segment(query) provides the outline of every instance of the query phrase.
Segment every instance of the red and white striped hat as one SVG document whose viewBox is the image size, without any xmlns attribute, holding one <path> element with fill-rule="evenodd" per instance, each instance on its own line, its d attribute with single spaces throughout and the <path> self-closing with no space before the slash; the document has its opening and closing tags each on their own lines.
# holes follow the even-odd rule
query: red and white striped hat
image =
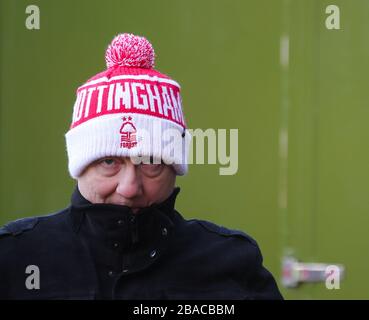
<svg viewBox="0 0 369 320">
<path fill-rule="evenodd" d="M 185 175 L 188 169 L 187 159 L 191 136 L 186 127 L 182 110 L 182 103 L 179 84 L 167 76 L 153 69 L 154 65 L 155 54 L 151 43 L 143 37 L 125 33 L 115 37 L 106 51 L 105 57 L 107 69 L 91 78 L 84 84 L 77 89 L 77 95 L 70 129 L 65 135 L 69 162 L 68 166 L 70 174 L 73 178 L 77 178 L 90 163 L 101 158 L 110 156 L 147 157 L 151 156 L 173 166 L 178 175 Z"/>
</svg>

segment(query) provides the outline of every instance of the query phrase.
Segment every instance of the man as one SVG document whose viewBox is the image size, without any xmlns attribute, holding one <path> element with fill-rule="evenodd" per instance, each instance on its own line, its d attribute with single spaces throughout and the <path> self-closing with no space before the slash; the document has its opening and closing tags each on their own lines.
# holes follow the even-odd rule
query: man
<svg viewBox="0 0 369 320">
<path fill-rule="evenodd" d="M 129 34 L 123 34 L 116 37 L 106 51 L 107 70 L 94 76 L 78 89 L 71 126 L 66 136 L 70 175 L 78 181 L 69 207 L 49 216 L 26 218 L 12 222 L 0 229 L 0 298 L 11 299 L 282 299 L 272 275 L 262 265 L 262 257 L 256 242 L 243 232 L 227 229 L 206 221 L 185 219 L 175 209 L 175 200 L 179 190 L 175 185 L 176 176 L 187 173 L 187 159 L 190 136 L 186 129 L 181 105 L 180 88 L 177 82 L 153 69 L 154 53 L 152 46 L 145 38 Z"/>
</svg>

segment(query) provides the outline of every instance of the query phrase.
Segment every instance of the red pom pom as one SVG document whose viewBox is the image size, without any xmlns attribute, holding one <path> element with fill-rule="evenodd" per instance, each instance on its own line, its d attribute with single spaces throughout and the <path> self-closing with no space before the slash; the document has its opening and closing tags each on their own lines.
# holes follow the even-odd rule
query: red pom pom
<svg viewBox="0 0 369 320">
<path fill-rule="evenodd" d="M 154 50 L 150 42 L 146 38 L 138 36 L 131 34 L 124 33 L 116 36 L 111 43 L 106 51 L 105 58 L 107 67 L 121 66 L 134 67 L 153 69 L 154 65 L 155 55 Z"/>
</svg>

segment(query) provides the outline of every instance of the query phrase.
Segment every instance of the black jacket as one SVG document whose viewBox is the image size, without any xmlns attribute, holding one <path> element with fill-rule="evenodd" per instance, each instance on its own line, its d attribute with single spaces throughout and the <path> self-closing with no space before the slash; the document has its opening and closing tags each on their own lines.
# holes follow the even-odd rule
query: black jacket
<svg viewBox="0 0 369 320">
<path fill-rule="evenodd" d="M 83 198 L 77 187 L 72 196 L 72 203 L 68 208 L 51 215 L 21 219 L 10 223 L 0 229 L 0 298 L 5 299 L 282 299 L 281 295 L 272 276 L 262 265 L 262 257 L 256 242 L 243 232 L 228 229 L 209 222 L 195 219 L 185 220 L 174 208 L 175 199 L 179 191 L 177 187 L 167 200 L 160 204 L 150 206 L 135 214 L 126 206 L 102 204 L 92 204 Z M 25 269 L 30 265 L 38 267 L 40 289 L 26 289 L 26 279 L 33 274 Z"/>
</svg>

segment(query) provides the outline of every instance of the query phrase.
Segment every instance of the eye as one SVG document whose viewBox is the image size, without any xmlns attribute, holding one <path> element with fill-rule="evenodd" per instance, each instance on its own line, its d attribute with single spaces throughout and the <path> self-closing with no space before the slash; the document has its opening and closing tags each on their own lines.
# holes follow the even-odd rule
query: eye
<svg viewBox="0 0 369 320">
<path fill-rule="evenodd" d="M 105 163 L 103 164 L 111 165 L 115 163 L 115 160 L 111 158 L 108 158 L 101 161 Z"/>
<path fill-rule="evenodd" d="M 150 163 L 146 164 L 144 164 L 144 163 L 140 165 L 141 172 L 145 175 L 149 177 L 155 177 L 159 175 L 162 171 L 164 167 L 164 163 L 160 160 L 156 159 L 156 162 L 151 156 L 150 161 Z"/>
<path fill-rule="evenodd" d="M 99 160 L 97 160 L 95 167 L 98 173 L 104 176 L 108 177 L 113 176 L 118 173 L 121 169 L 122 165 L 122 161 L 118 158 L 114 157 L 107 157 Z"/>
<path fill-rule="evenodd" d="M 113 158 L 106 158 L 99 160 L 98 163 L 100 166 L 106 169 L 110 169 L 118 167 L 120 163 L 119 159 Z"/>
<path fill-rule="evenodd" d="M 150 177 L 158 176 L 161 172 L 163 167 L 163 165 L 159 164 L 142 164 L 141 167 L 141 171 L 146 175 Z"/>
</svg>

